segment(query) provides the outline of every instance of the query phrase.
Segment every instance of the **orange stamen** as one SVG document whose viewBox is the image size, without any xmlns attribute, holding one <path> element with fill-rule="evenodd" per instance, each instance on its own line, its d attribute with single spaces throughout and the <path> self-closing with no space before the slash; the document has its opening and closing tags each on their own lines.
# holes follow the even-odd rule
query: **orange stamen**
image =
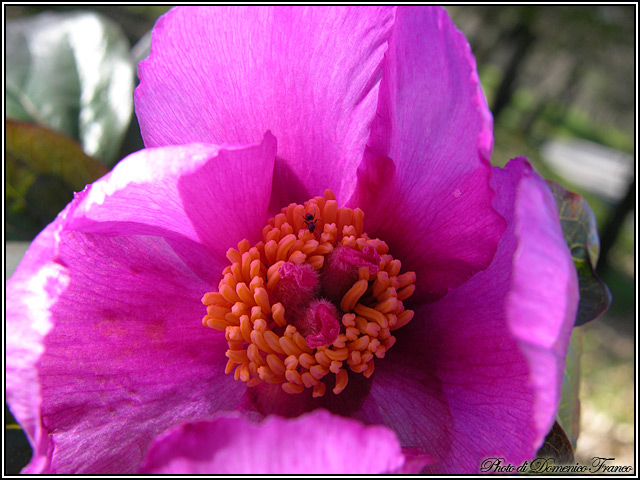
<svg viewBox="0 0 640 480">
<path fill-rule="evenodd" d="M 286 393 L 299 394 L 310 388 L 314 398 L 326 395 L 328 374 L 335 375 L 334 394 L 342 392 L 348 385 L 348 371 L 370 377 L 374 374 L 374 360 L 383 358 L 396 341 L 391 332 L 409 323 L 413 317 L 413 310 L 405 310 L 403 302 L 415 292 L 415 272 L 400 273 L 402 264 L 390 255 L 388 246 L 381 240 L 369 238 L 364 231 L 364 212 L 360 209 L 339 208 L 332 191 L 326 190 L 323 197 L 316 197 L 302 204 L 290 204 L 267 223 L 262 232 L 262 241 L 253 246 L 245 239 L 238 243 L 237 249 L 231 248 L 225 253 L 231 265 L 224 269 L 217 291 L 203 294 L 202 303 L 208 308 L 202 325 L 224 332 L 228 343 L 226 373 L 252 387 L 264 382 L 280 384 Z M 361 253 L 365 247 L 373 247 L 381 257 L 378 266 L 360 267 L 351 286 L 341 299 L 337 319 L 340 324 L 340 332 L 331 344 L 310 348 L 294 325 L 296 312 L 286 310 L 282 302 L 274 301 L 274 292 L 281 279 L 279 269 L 287 262 L 294 265 L 310 265 L 322 276 L 324 268 L 332 268 L 326 257 L 337 248 L 352 248 Z"/>
</svg>

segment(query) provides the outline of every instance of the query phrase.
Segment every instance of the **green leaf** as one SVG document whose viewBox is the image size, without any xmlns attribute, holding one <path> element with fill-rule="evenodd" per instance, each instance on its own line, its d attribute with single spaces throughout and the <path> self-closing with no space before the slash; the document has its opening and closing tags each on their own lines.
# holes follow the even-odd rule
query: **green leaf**
<svg viewBox="0 0 640 480">
<path fill-rule="evenodd" d="M 17 475 L 23 467 L 27 465 L 32 455 L 32 450 L 28 440 L 21 426 L 17 424 L 7 404 L 5 402 L 5 425 L 4 440 L 5 456 L 4 475 Z"/>
<path fill-rule="evenodd" d="M 73 191 L 80 191 L 88 184 L 107 173 L 107 169 L 95 160 L 85 154 L 77 142 L 61 134 L 36 125 L 6 120 L 6 214 L 7 240 L 31 239 L 50 222 L 73 198 Z"/>
<path fill-rule="evenodd" d="M 584 332 L 582 328 L 578 327 L 573 329 L 567 354 L 565 368 L 563 376 L 562 397 L 558 413 L 558 422 L 566 434 L 574 450 L 575 450 L 580 430 L 580 404 L 579 400 L 580 382 L 580 374 L 581 370 L 580 365 L 582 353 L 583 337 Z"/>
<path fill-rule="evenodd" d="M 80 142 L 86 153 L 99 159 L 106 165 L 112 165 L 117 159 L 124 134 L 131 118 L 133 85 L 133 66 L 129 56 L 129 44 L 123 33 L 115 23 L 93 12 L 72 12 L 68 13 L 45 13 L 24 19 L 8 21 L 6 31 L 6 117 L 39 124 L 64 133 Z"/>
<path fill-rule="evenodd" d="M 16 425 L 5 428 L 5 436 L 4 440 L 5 448 L 5 456 L 6 462 L 4 466 L 4 474 L 9 475 L 15 475 L 19 474 L 21 469 L 27 465 L 32 455 L 32 449 L 23 430 Z"/>
<path fill-rule="evenodd" d="M 546 437 L 542 447 L 538 450 L 537 455 L 538 458 L 550 458 L 554 459 L 553 465 L 566 465 L 575 463 L 574 451 L 570 441 L 562 428 L 557 421 L 555 422 L 551 430 Z"/>
<path fill-rule="evenodd" d="M 580 300 L 575 325 L 579 326 L 596 318 L 608 308 L 611 302 L 611 295 L 607 286 L 595 273 L 600 247 L 595 217 L 588 204 L 580 195 L 570 192 L 560 185 L 552 181 L 547 180 L 555 199 L 565 240 L 570 250 L 578 275 L 580 294 Z"/>
</svg>

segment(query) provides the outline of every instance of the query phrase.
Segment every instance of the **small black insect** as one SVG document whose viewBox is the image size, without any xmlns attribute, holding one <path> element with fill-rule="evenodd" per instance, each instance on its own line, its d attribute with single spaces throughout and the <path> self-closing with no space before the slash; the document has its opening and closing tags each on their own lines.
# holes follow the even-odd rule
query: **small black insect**
<svg viewBox="0 0 640 480">
<path fill-rule="evenodd" d="M 313 214 L 309 213 L 308 213 L 303 216 L 303 218 L 305 223 L 309 231 L 309 232 L 313 233 L 314 232 L 316 227 L 315 223 L 318 221 Z"/>
</svg>

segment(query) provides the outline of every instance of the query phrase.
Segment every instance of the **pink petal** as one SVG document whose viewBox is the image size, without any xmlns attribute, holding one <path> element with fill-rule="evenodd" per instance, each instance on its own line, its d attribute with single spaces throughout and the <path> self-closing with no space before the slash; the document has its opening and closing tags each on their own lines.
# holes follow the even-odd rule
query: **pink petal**
<svg viewBox="0 0 640 480">
<path fill-rule="evenodd" d="M 260 146 L 222 149 L 208 144 L 152 149 L 125 158 L 110 174 L 81 192 L 53 224 L 38 237 L 8 284 L 7 332 L 9 337 L 7 353 L 8 401 L 34 446 L 34 456 L 25 473 L 132 473 L 140 462 L 152 437 L 175 423 L 233 408 L 247 388 L 224 373 L 227 344 L 223 336 L 201 326 L 206 310 L 201 303 L 202 294 L 216 287 L 210 278 L 220 278 L 220 263 L 229 244 L 220 245 L 215 239 L 243 236 L 259 235 L 265 220 L 270 191 L 270 174 L 263 180 L 247 169 L 249 159 L 263 171 L 272 169 L 276 139 L 268 133 Z M 194 260 L 207 260 L 194 272 Z"/>
<path fill-rule="evenodd" d="M 41 356 L 44 350 L 43 340 L 53 327 L 54 320 L 50 310 L 60 294 L 65 290 L 69 282 L 69 274 L 64 266 L 54 262 L 48 262 L 49 258 L 55 255 L 55 239 L 60 233 L 62 220 L 68 212 L 68 208 L 35 239 L 12 277 L 7 281 L 6 334 L 6 382 L 7 402 L 13 415 L 21 425 L 31 444 L 33 451 L 32 461 L 21 473 L 39 473 L 46 470 L 49 464 L 48 456 L 50 444 L 46 430 L 42 427 L 41 414 L 42 391 L 38 376 Z"/>
<path fill-rule="evenodd" d="M 146 146 L 155 146 L 197 142 L 246 144 L 258 141 L 265 130 L 271 130 L 279 140 L 278 157 L 274 180 L 274 203 L 278 209 L 294 200 L 303 201 L 330 188 L 345 202 L 354 188 L 354 174 L 369 134 L 369 125 L 375 113 L 380 75 L 379 69 L 393 22 L 393 9 L 386 7 L 365 8 L 323 7 L 280 7 L 228 7 L 177 8 L 160 18 L 153 31 L 151 54 L 139 67 L 140 86 L 135 91 L 136 110 Z"/>
<path fill-rule="evenodd" d="M 505 458 L 504 463 L 517 465 L 533 457 L 554 421 L 560 398 L 562 373 L 566 351 L 577 308 L 577 280 L 569 251 L 564 242 L 553 199 L 546 185 L 523 160 L 515 159 L 503 170 L 494 171 L 497 189 L 496 208 L 508 219 L 509 227 L 501 241 L 491 266 L 437 302 L 421 307 L 410 325 L 396 332 L 398 340 L 383 361 L 377 362 L 371 388 L 356 415 L 364 420 L 393 426 L 403 446 L 427 447 L 437 461 L 426 470 L 431 473 L 477 473 L 483 459 L 493 456 Z"/>
<path fill-rule="evenodd" d="M 205 311 L 199 299 L 211 286 L 197 278 L 162 238 L 146 236 L 111 237 L 63 231 L 54 262 L 66 266 L 69 277 L 68 287 L 48 310 L 54 325 L 43 341 L 44 348 L 37 371 L 42 393 L 42 422 L 54 447 L 49 473 L 132 473 L 141 461 L 152 438 L 177 422 L 200 418 L 221 410 L 233 409 L 246 387 L 224 373 L 226 342 L 223 336 L 203 327 L 201 323 Z M 7 322 L 17 323 L 20 319 L 13 315 Z"/>
<path fill-rule="evenodd" d="M 515 256 L 511 291 L 507 303 L 509 326 L 532 370 L 530 380 L 535 391 L 535 421 L 538 435 L 536 440 L 539 444 L 553 424 L 556 409 L 560 398 L 566 354 L 577 311 L 579 296 L 576 269 L 567 248 L 557 216 L 556 204 L 547 187 L 537 175 L 531 175 L 529 165 L 523 165 L 523 175 L 530 175 L 521 182 L 516 205 L 517 218 L 516 233 L 520 241 Z"/>
<path fill-rule="evenodd" d="M 365 426 L 355 421 L 333 415 L 324 410 L 317 410 L 292 420 L 271 416 L 259 424 L 251 423 L 239 417 L 219 417 L 206 421 L 180 425 L 155 440 L 140 473 L 153 474 L 320 474 L 354 473 L 361 474 L 389 473 L 401 470 L 405 473 L 417 473 L 429 460 L 424 456 L 417 461 L 415 455 L 408 463 L 392 430 L 381 426 Z"/>
<path fill-rule="evenodd" d="M 474 60 L 464 36 L 458 32 L 442 8 L 408 8 L 400 7 L 397 13 L 394 29 L 384 61 L 378 108 L 364 160 L 358 170 L 358 186 L 351 203 L 364 209 L 367 232 L 386 240 L 395 256 L 417 273 L 416 298 L 426 300 L 439 298 L 477 272 L 487 267 L 495 252 L 497 242 L 504 230 L 504 220 L 490 207 L 494 194 L 489 185 L 490 168 L 489 159 L 492 146 L 492 120 L 479 84 Z"/>
<path fill-rule="evenodd" d="M 194 144 L 184 146 L 147 149 L 134 153 L 122 161 L 107 175 L 89 187 L 83 202 L 77 206 L 67 224 L 67 228 L 106 235 L 154 235 L 164 237 L 187 264 L 203 278 L 217 283 L 222 269 L 227 263 L 225 253 L 229 247 L 235 247 L 242 238 L 257 241 L 266 222 L 271 188 L 271 176 L 276 148 L 276 139 L 268 132 L 260 145 L 241 147 L 219 147 L 214 145 Z"/>
</svg>

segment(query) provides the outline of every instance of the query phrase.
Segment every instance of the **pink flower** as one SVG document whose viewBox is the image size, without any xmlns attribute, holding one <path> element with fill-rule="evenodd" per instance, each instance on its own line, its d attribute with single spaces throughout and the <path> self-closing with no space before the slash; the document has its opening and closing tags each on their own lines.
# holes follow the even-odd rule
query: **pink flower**
<svg viewBox="0 0 640 480">
<path fill-rule="evenodd" d="M 578 304 L 577 279 L 550 190 L 524 159 L 513 159 L 505 169 L 491 168 L 492 124 L 468 45 L 441 8 L 361 7 L 176 8 L 157 21 L 150 57 L 140 65 L 136 109 L 147 149 L 124 159 L 110 174 L 86 188 L 36 239 L 7 286 L 7 393 L 10 407 L 31 440 L 35 454 L 24 472 L 105 473 L 192 471 L 314 471 L 335 460 L 327 471 L 418 471 L 433 473 L 473 473 L 486 457 L 501 457 L 515 465 L 533 457 L 554 421 L 560 397 L 564 359 Z M 306 438 L 308 449 L 281 440 L 293 431 Z M 379 458 L 372 457 L 369 441 L 380 442 Z M 259 452 L 247 458 L 244 449 Z"/>
</svg>

